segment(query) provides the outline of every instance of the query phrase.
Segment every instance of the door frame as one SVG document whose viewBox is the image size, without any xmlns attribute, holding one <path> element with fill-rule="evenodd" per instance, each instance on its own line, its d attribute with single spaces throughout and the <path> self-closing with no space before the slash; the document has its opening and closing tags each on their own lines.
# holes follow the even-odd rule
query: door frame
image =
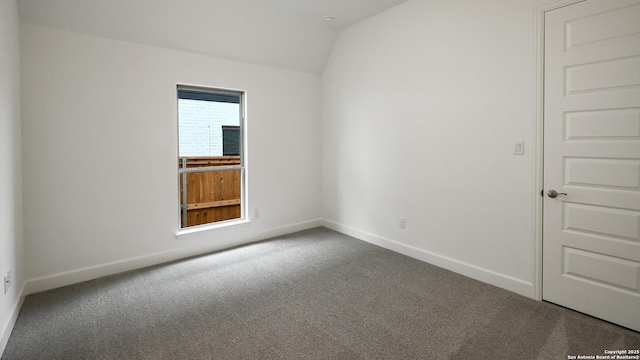
<svg viewBox="0 0 640 360">
<path fill-rule="evenodd" d="M 535 204 L 534 219 L 534 271 L 533 296 L 535 300 L 542 301 L 543 264 L 543 197 L 542 193 L 544 182 L 544 79 L 544 74 L 545 54 L 544 50 L 545 20 L 545 13 L 553 10 L 583 2 L 588 0 L 551 0 L 537 7 L 535 13 L 536 35 L 535 48 L 535 113 L 534 136 L 535 142 L 534 147 L 535 157 L 534 206 Z"/>
</svg>

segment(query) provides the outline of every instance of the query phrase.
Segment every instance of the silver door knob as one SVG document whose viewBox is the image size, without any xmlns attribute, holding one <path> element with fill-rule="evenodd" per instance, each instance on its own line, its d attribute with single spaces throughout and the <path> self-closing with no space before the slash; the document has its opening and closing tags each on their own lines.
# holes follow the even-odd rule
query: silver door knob
<svg viewBox="0 0 640 360">
<path fill-rule="evenodd" d="M 547 194 L 550 198 L 555 198 L 559 195 L 567 195 L 567 193 L 558 193 L 558 192 L 554 190 L 550 190 Z"/>
</svg>

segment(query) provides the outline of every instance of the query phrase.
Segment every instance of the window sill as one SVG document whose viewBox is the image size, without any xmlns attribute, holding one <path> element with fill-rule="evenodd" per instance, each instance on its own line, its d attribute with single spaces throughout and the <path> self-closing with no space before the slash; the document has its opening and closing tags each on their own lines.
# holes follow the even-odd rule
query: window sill
<svg viewBox="0 0 640 360">
<path fill-rule="evenodd" d="M 236 220 L 232 220 L 216 223 L 202 225 L 191 227 L 184 229 L 179 229 L 175 234 L 176 239 L 180 240 L 190 238 L 201 235 L 205 233 L 212 232 L 216 230 L 228 229 L 235 228 L 245 227 L 250 225 L 251 221 L 247 219 L 238 219 Z"/>
</svg>

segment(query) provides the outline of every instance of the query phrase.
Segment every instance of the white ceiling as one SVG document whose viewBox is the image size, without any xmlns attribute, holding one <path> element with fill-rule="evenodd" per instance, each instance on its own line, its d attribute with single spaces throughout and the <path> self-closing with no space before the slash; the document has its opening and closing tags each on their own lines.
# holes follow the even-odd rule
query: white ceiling
<svg viewBox="0 0 640 360">
<path fill-rule="evenodd" d="M 317 73 L 321 72 L 334 44 L 339 30 L 408 0 L 161 0 L 18 0 L 20 16 L 23 22 L 53 27 L 100 36 L 193 52 L 219 57 L 295 70 Z M 322 18 L 328 14 L 336 19 L 329 27 Z"/>
<path fill-rule="evenodd" d="M 339 30 L 391 8 L 408 0 L 252 0 L 255 2 L 312 20 L 322 19 L 326 16 L 333 16 L 334 20 L 330 26 L 334 29 Z"/>
</svg>

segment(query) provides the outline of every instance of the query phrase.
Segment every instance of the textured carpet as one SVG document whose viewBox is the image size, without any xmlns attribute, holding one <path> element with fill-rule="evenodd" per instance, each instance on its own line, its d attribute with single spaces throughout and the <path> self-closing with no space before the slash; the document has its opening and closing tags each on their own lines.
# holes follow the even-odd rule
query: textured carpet
<svg viewBox="0 0 640 360">
<path fill-rule="evenodd" d="M 640 349 L 640 334 L 548 303 L 538 302 L 427 264 L 323 228 L 318 228 L 230 250 L 108 277 L 28 296 L 25 302 L 2 359 L 396 359 L 567 359 L 567 355 L 602 355 L 605 350 Z"/>
</svg>

